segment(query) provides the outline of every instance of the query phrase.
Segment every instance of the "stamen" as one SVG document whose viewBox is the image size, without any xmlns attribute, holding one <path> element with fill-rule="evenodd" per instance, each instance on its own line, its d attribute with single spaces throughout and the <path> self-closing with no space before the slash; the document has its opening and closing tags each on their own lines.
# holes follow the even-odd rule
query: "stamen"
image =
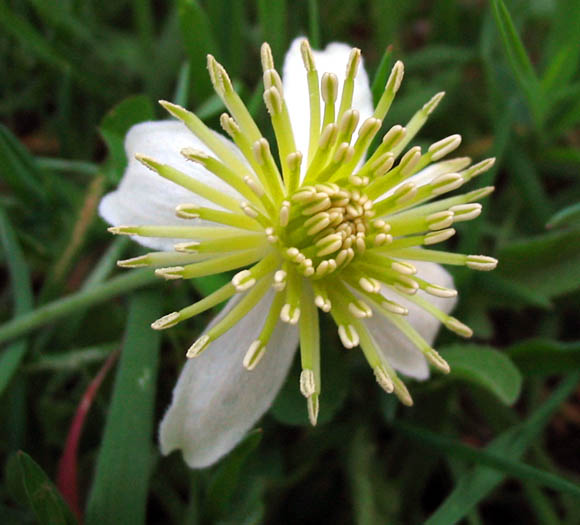
<svg viewBox="0 0 580 525">
<path fill-rule="evenodd" d="M 238 207 L 238 201 L 234 198 L 227 195 L 218 190 L 200 182 L 195 179 L 168 165 L 160 163 L 149 157 L 139 154 L 134 157 L 144 165 L 164 178 L 173 182 L 220 206 L 233 211 L 237 211 Z"/>
</svg>

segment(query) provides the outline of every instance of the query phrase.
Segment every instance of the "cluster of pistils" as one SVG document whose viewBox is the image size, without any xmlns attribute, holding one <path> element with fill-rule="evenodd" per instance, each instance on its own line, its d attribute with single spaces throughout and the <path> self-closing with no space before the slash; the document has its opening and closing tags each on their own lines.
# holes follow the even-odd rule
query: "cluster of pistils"
<svg viewBox="0 0 580 525">
<path fill-rule="evenodd" d="M 357 190 L 346 190 L 333 183 L 321 183 L 311 186 L 302 186 L 288 201 L 284 201 L 281 208 L 280 225 L 280 238 L 285 247 L 286 255 L 306 277 L 321 278 L 333 273 L 345 266 L 358 254 L 362 254 L 367 246 L 367 235 L 374 237 L 383 231 L 384 222 L 379 229 L 375 227 L 372 220 L 375 213 L 371 202 L 366 195 Z"/>
<path fill-rule="evenodd" d="M 313 425 L 317 421 L 321 388 L 318 310 L 333 317 L 342 346 L 349 349 L 360 347 L 381 387 L 408 405 L 413 404 L 409 392 L 380 349 L 370 329 L 370 317 L 377 316 L 396 327 L 438 369 L 447 373 L 450 367 L 407 321 L 408 308 L 384 292 L 392 292 L 426 311 L 445 326 L 465 338 L 473 335 L 470 328 L 427 301 L 428 296 L 451 300 L 458 292 L 423 279 L 412 261 L 428 261 L 485 271 L 494 269 L 498 261 L 483 255 L 468 255 L 428 249 L 456 234 L 453 224 L 474 219 L 482 212 L 481 200 L 494 190 L 491 186 L 459 195 L 445 196 L 493 166 L 493 158 L 472 165 L 470 157 L 445 158 L 462 145 L 459 134 L 436 140 L 425 150 L 410 144 L 445 95 L 439 92 L 426 102 L 404 126 L 397 124 L 385 131 L 377 149 L 369 155 L 368 149 L 380 130 L 403 79 L 404 64 L 396 62 L 373 114 L 366 118 L 353 105 L 356 76 L 361 64 L 360 50 L 354 48 L 346 61 L 342 91 L 336 74 L 317 70 L 313 52 L 305 39 L 300 46 L 307 82 L 310 111 L 308 151 L 298 151 L 282 83 L 267 43 L 261 49 L 264 91 L 262 96 L 270 117 L 276 143 L 267 141 L 235 90 L 225 68 L 209 54 L 207 64 L 212 84 L 228 111 L 220 116 L 220 124 L 239 149 L 239 156 L 195 115 L 177 105 L 162 101 L 164 107 L 187 126 L 205 146 L 205 151 L 185 147 L 181 152 L 186 159 L 200 165 L 234 191 L 226 193 L 142 154 L 136 158 L 158 175 L 210 202 L 215 207 L 183 202 L 175 210 L 183 226 L 119 226 L 110 229 L 117 234 L 179 239 L 173 251 L 156 252 L 118 262 L 123 267 L 155 266 L 158 275 L 167 279 L 183 279 L 238 269 L 229 283 L 192 305 L 161 317 L 151 325 L 156 331 L 169 328 L 238 295 L 237 303 L 190 347 L 186 356 L 195 358 L 244 317 L 272 289 L 273 299 L 258 336 L 246 351 L 242 364 L 249 370 L 256 369 L 269 350 L 267 345 L 279 321 L 298 326 L 302 367 L 300 390 L 307 400 L 308 414 Z"/>
</svg>

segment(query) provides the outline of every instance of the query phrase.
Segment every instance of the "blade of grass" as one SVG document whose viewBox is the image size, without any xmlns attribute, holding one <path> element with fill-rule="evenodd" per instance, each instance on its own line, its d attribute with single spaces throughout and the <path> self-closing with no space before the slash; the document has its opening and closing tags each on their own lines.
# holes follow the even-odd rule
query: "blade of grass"
<svg viewBox="0 0 580 525">
<path fill-rule="evenodd" d="M 14 316 L 20 316 L 25 314 L 33 308 L 33 295 L 28 266 L 10 222 L 3 209 L 0 206 L 0 236 L 8 267 L 14 299 Z M 14 343 L 7 348 L 5 352 L 0 355 L 0 396 L 8 385 L 18 368 L 26 352 L 28 344 L 23 340 Z"/>
<path fill-rule="evenodd" d="M 321 44 L 320 24 L 319 19 L 319 15 L 318 0 L 308 0 L 308 7 L 309 29 L 309 37 L 312 47 L 316 48 L 320 48 Z"/>
<path fill-rule="evenodd" d="M 486 450 L 503 458 L 514 460 L 522 456 L 525 451 L 538 436 L 552 415 L 566 398 L 576 389 L 580 376 L 580 371 L 565 378 L 558 386 L 549 399 L 538 408 L 525 422 L 510 429 L 502 434 L 489 445 Z M 474 507 L 490 493 L 506 476 L 502 473 L 485 466 L 478 466 L 462 476 L 452 492 L 424 524 L 427 525 L 450 525 L 458 522 Z"/>
<path fill-rule="evenodd" d="M 378 67 L 373 80 L 371 89 L 374 105 L 376 106 L 385 88 L 385 87 L 391 67 L 393 46 L 389 45 L 385 50 Z"/>
<path fill-rule="evenodd" d="M 554 490 L 571 494 L 580 497 L 580 486 L 556 475 L 500 455 L 491 451 L 468 446 L 455 439 L 439 435 L 423 428 L 403 422 L 397 422 L 397 429 L 413 439 L 451 456 L 480 465 L 490 467 L 509 476 L 525 481 L 529 481 Z"/>
<path fill-rule="evenodd" d="M 211 25 L 205 11 L 196 0 L 178 0 L 178 10 L 181 33 L 185 50 L 190 62 L 192 82 L 190 88 L 197 101 L 204 100 L 213 92 L 206 68 L 206 57 L 207 53 L 217 54 L 219 49 L 211 29 Z"/>
<path fill-rule="evenodd" d="M 533 67 L 513 22 L 510 13 L 502 0 L 492 0 L 492 11 L 495 22 L 499 30 L 504 49 L 508 57 L 509 63 L 515 78 L 528 100 L 532 114 L 539 128 L 541 128 L 542 116 L 540 110 L 540 86 Z"/>
<path fill-rule="evenodd" d="M 86 525 L 131 524 L 145 523 L 146 499 L 152 464 L 152 442 L 155 390 L 160 342 L 160 335 L 149 328 L 149 322 L 159 316 L 161 309 L 161 295 L 150 291 L 142 291 L 134 294 L 131 300 L 126 334 L 115 382 L 113 394 L 97 462 L 96 472 L 87 507 Z"/>
<path fill-rule="evenodd" d="M 3 179 L 22 200 L 30 204 L 43 205 L 46 201 L 46 196 L 43 191 L 42 182 L 42 175 L 39 170 L 35 159 L 13 134 L 4 125 L 0 124 L 0 173 Z"/>
<path fill-rule="evenodd" d="M 275 60 L 281 60 L 286 47 L 287 31 L 287 4 L 286 0 L 281 0 L 273 2 L 269 0 L 259 0 L 257 4 L 259 24 L 262 32 L 262 38 L 270 44 Z"/>
<path fill-rule="evenodd" d="M 88 308 L 92 306 L 109 300 L 117 296 L 152 284 L 158 280 L 153 271 L 145 269 L 136 271 L 111 279 L 105 283 L 56 300 L 6 323 L 0 327 L 0 344 L 23 336 L 45 325 L 63 317 Z"/>
</svg>

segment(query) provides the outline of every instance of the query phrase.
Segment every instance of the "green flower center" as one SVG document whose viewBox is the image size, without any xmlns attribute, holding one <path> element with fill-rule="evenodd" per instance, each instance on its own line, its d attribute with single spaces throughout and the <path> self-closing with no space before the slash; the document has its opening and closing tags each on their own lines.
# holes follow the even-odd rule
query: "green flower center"
<svg viewBox="0 0 580 525">
<path fill-rule="evenodd" d="M 303 186 L 287 200 L 283 201 L 280 210 L 280 227 L 277 233 L 284 257 L 295 265 L 296 270 L 307 278 L 319 279 L 345 268 L 357 255 L 364 252 L 369 241 L 378 244 L 386 241 L 389 228 L 383 220 L 374 220 L 373 201 L 366 195 L 358 190 L 350 191 L 331 182 L 309 186 Z"/>
</svg>

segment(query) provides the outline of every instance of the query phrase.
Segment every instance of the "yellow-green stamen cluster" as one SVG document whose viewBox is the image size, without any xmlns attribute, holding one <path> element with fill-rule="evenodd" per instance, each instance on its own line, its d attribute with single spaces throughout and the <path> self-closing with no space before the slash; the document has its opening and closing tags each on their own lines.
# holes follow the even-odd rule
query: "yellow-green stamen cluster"
<svg viewBox="0 0 580 525">
<path fill-rule="evenodd" d="M 180 239 L 173 251 L 151 253 L 118 263 L 124 267 L 155 266 L 157 274 L 167 279 L 193 278 L 245 267 L 225 286 L 196 303 L 158 319 L 152 326 L 155 330 L 167 329 L 238 294 L 242 296 L 232 309 L 190 346 L 187 357 L 197 356 L 247 314 L 271 288 L 276 293 L 258 338 L 250 345 L 242 364 L 250 371 L 259 365 L 278 320 L 299 326 L 302 370 L 299 387 L 307 400 L 311 423 L 316 424 L 321 387 L 318 309 L 331 314 L 337 325 L 339 337 L 346 349 L 360 346 L 380 385 L 406 404 L 413 404 L 408 391 L 382 353 L 364 320 L 376 314 L 384 317 L 399 329 L 436 368 L 448 373 L 449 366 L 406 320 L 407 308 L 382 294 L 388 289 L 424 309 L 451 330 L 467 338 L 473 333 L 467 326 L 432 305 L 418 290 L 439 298 L 454 298 L 456 291 L 422 280 L 411 261 L 429 261 L 491 271 L 498 261 L 486 256 L 449 253 L 424 248 L 444 241 L 454 235 L 453 223 L 475 219 L 482 210 L 477 201 L 494 190 L 490 187 L 431 202 L 433 198 L 455 190 L 493 165 L 493 158 L 471 166 L 470 158 L 441 159 L 461 145 L 457 134 L 433 143 L 425 153 L 418 147 L 406 148 L 444 95 L 436 94 L 404 126 L 396 125 L 387 130 L 377 150 L 365 161 L 366 152 L 381 126 L 403 78 L 403 63 L 396 62 L 374 113 L 361 123 L 359 111 L 351 107 L 360 54 L 358 48 L 351 51 L 341 94 L 336 75 L 325 72 L 320 79 L 309 43 L 304 39 L 301 50 L 306 72 L 310 108 L 309 151 L 297 151 L 281 79 L 276 71 L 269 45 L 262 45 L 264 100 L 272 121 L 279 157 L 277 162 L 269 145 L 235 90 L 224 68 L 212 56 L 208 56 L 208 67 L 213 86 L 229 111 L 220 117 L 222 127 L 243 154 L 243 159 L 193 114 L 164 100 L 161 104 L 188 127 L 212 153 L 187 148 L 181 151 L 186 159 L 198 163 L 232 188 L 232 193 L 225 193 L 141 154 L 136 158 L 161 176 L 216 205 L 212 208 L 184 202 L 175 211 L 185 224 L 178 226 L 115 226 L 112 233 Z M 201 219 L 216 225 L 187 225 L 187 219 Z"/>
</svg>

